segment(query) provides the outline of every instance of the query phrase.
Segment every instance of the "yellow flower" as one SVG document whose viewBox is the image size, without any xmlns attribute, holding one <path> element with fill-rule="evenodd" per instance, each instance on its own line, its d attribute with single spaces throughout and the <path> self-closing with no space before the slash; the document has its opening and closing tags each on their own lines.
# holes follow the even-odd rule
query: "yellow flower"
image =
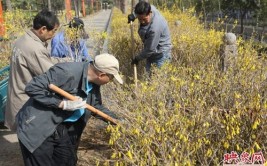
<svg viewBox="0 0 267 166">
<path fill-rule="evenodd" d="M 258 119 L 256 120 L 255 120 L 252 126 L 252 129 L 255 130 L 256 130 L 259 124 L 260 124 L 260 120 Z"/>
<path fill-rule="evenodd" d="M 207 154 L 206 152 L 207 157 L 211 157 L 212 155 L 213 154 L 211 149 L 208 149 Z"/>
<path fill-rule="evenodd" d="M 132 160 L 133 158 L 131 151 L 129 151 L 131 150 L 127 151 L 127 156 L 130 157 L 128 158 Z"/>
<path fill-rule="evenodd" d="M 228 149 L 230 145 L 229 144 L 228 142 L 224 142 L 224 145 L 223 145 L 225 149 Z"/>
</svg>

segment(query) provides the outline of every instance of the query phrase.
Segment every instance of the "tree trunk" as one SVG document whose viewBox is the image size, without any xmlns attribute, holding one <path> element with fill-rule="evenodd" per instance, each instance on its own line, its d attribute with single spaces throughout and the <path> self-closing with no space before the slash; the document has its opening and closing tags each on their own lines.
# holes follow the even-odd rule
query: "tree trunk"
<svg viewBox="0 0 267 166">
<path fill-rule="evenodd" d="M 66 20 L 64 21 L 69 22 L 70 21 L 72 17 L 71 12 L 71 0 L 65 0 L 65 4 L 66 16 Z"/>
<path fill-rule="evenodd" d="M 134 11 L 134 8 L 136 4 L 135 5 L 135 0 L 131 0 L 131 13 L 135 12 Z"/>
<path fill-rule="evenodd" d="M 85 5 L 85 0 L 82 0 L 82 5 L 81 3 L 82 9 L 82 14 L 84 18 L 86 16 Z"/>
<path fill-rule="evenodd" d="M 51 2 L 51 0 L 49 0 L 47 1 L 48 5 L 48 10 L 51 11 L 52 11 Z"/>
<path fill-rule="evenodd" d="M 202 0 L 202 4 L 203 16 L 204 28 L 206 28 L 206 15 L 205 4 L 204 0 Z"/>
<path fill-rule="evenodd" d="M 78 0 L 74 0 L 75 16 L 78 17 L 79 17 L 78 3 Z"/>
<path fill-rule="evenodd" d="M 122 13 L 125 14 L 126 12 L 126 0 L 121 0 L 121 7 L 120 5 Z"/>
<path fill-rule="evenodd" d="M 6 2 L 7 10 L 11 10 L 9 11 L 13 10 L 11 3 L 11 0 L 6 0 Z"/>
<path fill-rule="evenodd" d="M 259 34 L 259 40 L 262 44 L 264 42 L 263 39 L 264 39 L 264 35 L 265 25 L 263 25 L 262 30 Z M 258 29 L 258 31 L 259 31 L 259 30 Z"/>
<path fill-rule="evenodd" d="M 244 22 L 243 24 L 246 13 L 246 11 L 242 11 L 244 12 L 241 12 L 240 23 L 240 27 L 241 25 L 240 30 L 240 34 L 243 35 L 244 29 Z"/>
<path fill-rule="evenodd" d="M 218 0 L 218 6 L 219 14 L 219 18 L 223 18 L 222 17 L 221 14 L 222 16 L 221 5 L 220 0 Z"/>
<path fill-rule="evenodd" d="M 4 36 L 5 32 L 4 22 L 3 15 L 2 3 L 0 0 L 0 36 L 1 40 L 3 36 Z"/>
<path fill-rule="evenodd" d="M 92 10 L 92 15 L 94 12 L 94 0 L 91 0 L 91 5 L 90 6 Z"/>
</svg>

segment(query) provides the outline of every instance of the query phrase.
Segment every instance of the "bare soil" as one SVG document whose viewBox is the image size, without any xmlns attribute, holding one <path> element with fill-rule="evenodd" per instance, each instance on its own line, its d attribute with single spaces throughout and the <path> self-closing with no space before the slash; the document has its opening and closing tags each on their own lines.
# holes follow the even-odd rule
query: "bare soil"
<svg viewBox="0 0 267 166">
<path fill-rule="evenodd" d="M 79 160 L 77 166 L 95 166 L 98 162 L 101 166 L 105 162 L 109 160 L 110 156 L 111 156 L 112 150 L 108 144 L 109 139 L 109 135 L 106 132 L 106 127 L 107 127 L 106 123 L 100 120 L 93 118 L 91 118 L 88 122 L 88 123 L 83 133 L 81 140 L 80 146 L 78 152 L 78 156 Z"/>
</svg>

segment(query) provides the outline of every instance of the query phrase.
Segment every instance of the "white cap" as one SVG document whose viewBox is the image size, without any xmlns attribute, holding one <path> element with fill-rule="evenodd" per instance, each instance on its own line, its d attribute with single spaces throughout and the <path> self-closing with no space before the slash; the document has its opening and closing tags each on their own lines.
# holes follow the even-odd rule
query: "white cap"
<svg viewBox="0 0 267 166">
<path fill-rule="evenodd" d="M 93 63 L 95 68 L 100 71 L 105 73 L 113 75 L 116 80 L 121 84 L 123 84 L 123 81 L 119 74 L 119 63 L 117 59 L 112 55 L 107 53 L 103 53 L 105 54 L 96 55 Z"/>
</svg>

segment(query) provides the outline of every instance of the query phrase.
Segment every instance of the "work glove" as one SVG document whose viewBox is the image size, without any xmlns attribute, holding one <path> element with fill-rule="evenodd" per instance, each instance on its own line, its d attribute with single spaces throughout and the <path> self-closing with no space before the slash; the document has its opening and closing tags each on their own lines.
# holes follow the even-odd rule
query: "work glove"
<svg viewBox="0 0 267 166">
<path fill-rule="evenodd" d="M 129 14 L 128 17 L 128 23 L 132 22 L 130 21 L 134 22 L 135 18 L 135 15 L 133 14 Z"/>
<path fill-rule="evenodd" d="M 133 65 L 135 65 L 133 64 L 138 65 L 138 61 L 139 62 L 136 58 L 136 57 L 132 59 L 131 64 Z"/>
<path fill-rule="evenodd" d="M 82 98 L 78 97 L 78 99 L 73 101 L 71 100 L 63 100 L 63 110 L 70 111 L 74 111 L 78 109 L 81 109 L 86 107 L 86 103 L 85 99 L 83 102 Z"/>
</svg>

